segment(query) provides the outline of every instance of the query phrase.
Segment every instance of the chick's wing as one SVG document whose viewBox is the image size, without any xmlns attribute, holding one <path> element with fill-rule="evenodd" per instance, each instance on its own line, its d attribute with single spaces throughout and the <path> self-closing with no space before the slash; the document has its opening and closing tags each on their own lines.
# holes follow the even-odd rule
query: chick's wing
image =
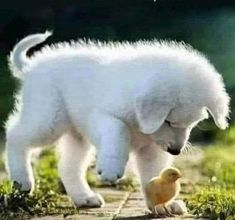
<svg viewBox="0 0 235 220">
<path fill-rule="evenodd" d="M 164 187 L 163 183 L 162 183 L 160 178 L 157 177 L 153 179 L 146 185 L 146 195 L 148 199 L 152 204 L 153 205 L 157 205 L 163 203 L 165 201 L 164 196 Z"/>
</svg>

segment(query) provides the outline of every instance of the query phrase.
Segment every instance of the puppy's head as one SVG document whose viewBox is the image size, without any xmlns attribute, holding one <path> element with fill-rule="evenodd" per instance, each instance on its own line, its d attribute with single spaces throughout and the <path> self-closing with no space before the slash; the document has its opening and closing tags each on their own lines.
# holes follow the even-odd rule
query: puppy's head
<svg viewBox="0 0 235 220">
<path fill-rule="evenodd" d="M 188 80 L 181 79 L 183 82 L 177 84 L 177 80 L 173 78 L 172 81 L 161 79 L 152 79 L 142 87 L 145 88 L 136 96 L 135 106 L 136 116 L 141 132 L 148 134 L 152 137 L 152 139 L 166 151 L 174 155 L 180 154 L 181 150 L 187 143 L 192 128 L 200 122 L 208 117 L 208 111 L 212 116 L 216 124 L 219 128 L 224 129 L 228 126 L 227 119 L 229 112 L 229 97 L 225 91 L 223 81 L 219 74 L 218 75 L 212 67 L 208 77 L 200 77 L 200 73 L 193 73 L 193 78 L 191 74 L 187 74 Z"/>
</svg>

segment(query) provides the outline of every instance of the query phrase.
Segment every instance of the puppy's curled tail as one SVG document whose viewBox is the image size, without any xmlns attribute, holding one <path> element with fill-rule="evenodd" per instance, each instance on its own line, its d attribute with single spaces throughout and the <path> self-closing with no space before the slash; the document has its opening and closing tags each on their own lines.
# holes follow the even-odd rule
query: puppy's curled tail
<svg viewBox="0 0 235 220">
<path fill-rule="evenodd" d="M 9 66 L 11 70 L 14 77 L 22 79 L 23 77 L 23 68 L 29 63 L 29 59 L 26 54 L 28 50 L 32 47 L 36 46 L 36 45 L 45 41 L 48 37 L 52 35 L 52 32 L 48 31 L 44 32 L 46 33 L 42 33 L 30 35 L 21 40 L 19 43 L 17 43 L 10 54 L 8 61 L 9 62 Z"/>
</svg>

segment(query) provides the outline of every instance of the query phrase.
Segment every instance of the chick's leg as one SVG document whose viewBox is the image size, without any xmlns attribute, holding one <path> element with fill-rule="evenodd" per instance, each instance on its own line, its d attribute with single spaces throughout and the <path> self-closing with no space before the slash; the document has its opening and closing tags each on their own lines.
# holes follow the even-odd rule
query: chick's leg
<svg viewBox="0 0 235 220">
<path fill-rule="evenodd" d="M 175 215 L 170 212 L 164 204 L 163 207 L 167 215 L 167 217 L 175 217 Z"/>
<path fill-rule="evenodd" d="M 154 216 L 158 217 L 159 218 L 171 217 L 175 217 L 174 215 L 169 212 L 169 210 L 164 206 L 166 205 L 156 205 L 154 208 L 153 212 Z"/>
</svg>

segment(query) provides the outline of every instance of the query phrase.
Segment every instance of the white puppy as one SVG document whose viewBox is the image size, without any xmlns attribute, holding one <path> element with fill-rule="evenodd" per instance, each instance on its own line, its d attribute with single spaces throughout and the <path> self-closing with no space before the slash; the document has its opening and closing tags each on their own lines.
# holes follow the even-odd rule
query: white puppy
<svg viewBox="0 0 235 220">
<path fill-rule="evenodd" d="M 32 148 L 53 143 L 57 140 L 61 155 L 59 166 L 59 171 L 67 192 L 78 206 L 101 206 L 103 201 L 101 197 L 92 191 L 86 181 L 85 175 L 89 160 L 90 144 L 95 145 L 97 149 L 97 170 L 103 180 L 113 182 L 122 177 L 131 150 L 136 154 L 136 159 L 143 188 L 146 182 L 171 163 L 171 154 L 177 155 L 186 144 L 191 130 L 198 122 L 208 117 L 208 110 L 212 116 L 217 126 L 223 129 L 227 127 L 226 118 L 229 112 L 229 97 L 224 88 L 223 80 L 206 58 L 191 48 L 182 44 L 162 42 L 163 43 L 142 41 L 135 43 L 111 43 L 89 42 L 65 43 L 48 46 L 37 52 L 31 57 L 26 56 L 26 52 L 32 47 L 44 41 L 51 33 L 47 32 L 43 34 L 37 34 L 26 37 L 16 45 L 10 56 L 10 65 L 13 75 L 22 80 L 22 86 L 14 113 L 10 116 L 6 126 L 7 134 L 7 154 L 8 168 L 11 179 L 20 182 L 24 191 L 33 189 L 34 184 L 29 155 Z"/>
</svg>

